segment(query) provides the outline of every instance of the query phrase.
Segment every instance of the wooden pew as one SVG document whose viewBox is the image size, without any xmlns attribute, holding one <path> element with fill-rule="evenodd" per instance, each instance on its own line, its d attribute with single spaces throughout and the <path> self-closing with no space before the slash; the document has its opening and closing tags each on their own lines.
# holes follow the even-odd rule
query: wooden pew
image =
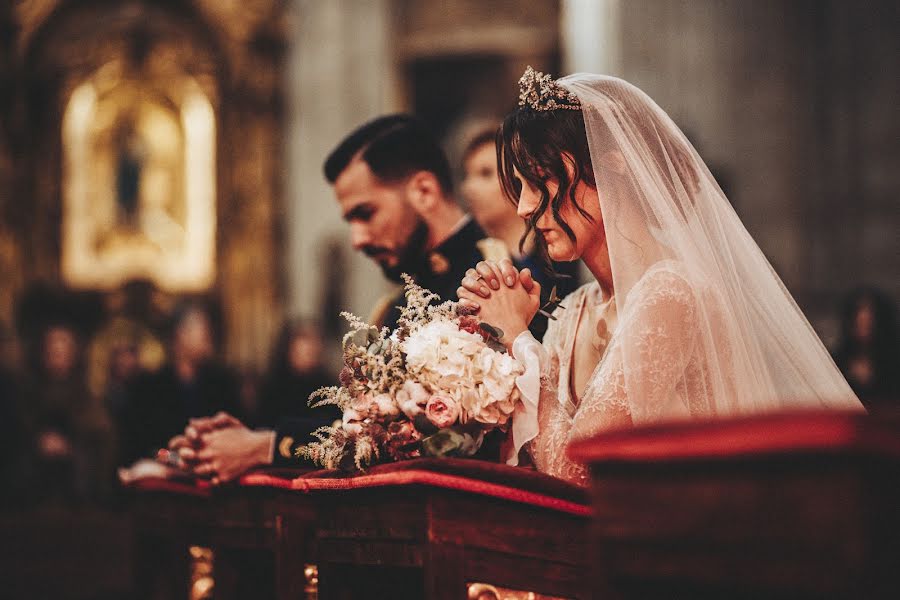
<svg viewBox="0 0 900 600">
<path fill-rule="evenodd" d="M 192 566 L 196 561 L 189 552 L 189 548 L 202 547 L 212 549 L 212 574 L 216 600 L 237 598 L 276 599 L 280 600 L 302 598 L 307 594 L 304 567 L 309 561 L 311 525 L 314 515 L 311 504 L 305 496 L 285 492 L 283 483 L 295 478 L 299 473 L 275 472 L 257 472 L 244 478 L 276 482 L 276 485 L 232 485 L 214 489 L 200 482 L 196 484 L 149 479 L 132 484 L 132 512 L 136 535 L 136 555 L 137 587 L 145 597 L 189 598 Z"/>
<path fill-rule="evenodd" d="M 591 465 L 595 515 L 591 530 L 592 548 L 593 598 L 900 598 L 900 428 L 897 420 L 879 420 L 860 415 L 831 412 L 763 416 L 718 422 L 674 424 L 607 433 L 571 446 L 570 456 Z"/>
<path fill-rule="evenodd" d="M 567 598 L 588 598 L 586 586 L 588 505 L 584 489 L 532 471 L 463 459 L 423 459 L 379 466 L 354 477 L 326 476 L 298 481 L 296 487 L 314 500 L 317 514 L 314 531 L 314 554 L 319 572 L 319 597 L 325 600 L 370 597 L 449 599 L 466 599 L 467 582 L 480 582 Z"/>
<path fill-rule="evenodd" d="M 143 568 L 167 578 L 176 598 L 186 597 L 188 566 L 181 562 L 175 569 L 166 561 L 187 559 L 186 547 L 206 544 L 214 550 L 215 598 L 304 598 L 309 591 L 306 566 L 311 563 L 318 565 L 319 598 L 466 598 L 467 583 L 477 582 L 568 598 L 586 598 L 587 537 L 590 509 L 584 489 L 529 470 L 470 460 L 422 459 L 375 467 L 365 473 L 354 475 L 323 471 L 292 478 L 284 474 L 252 473 L 242 478 L 239 485 L 212 490 L 175 489 L 163 481 L 161 489 L 136 489 L 135 519 L 142 540 L 164 540 L 149 549 L 167 554 L 162 564 L 150 560 Z"/>
<path fill-rule="evenodd" d="M 206 547 L 210 545 L 212 522 L 210 490 L 190 483 L 153 479 L 142 479 L 128 486 L 134 535 L 134 564 L 135 590 L 140 598 L 161 598 L 185 599 L 190 598 L 193 562 L 190 552 L 191 547 Z"/>
<path fill-rule="evenodd" d="M 313 525 L 317 517 L 316 509 L 310 498 L 293 490 L 290 483 L 300 477 L 302 472 L 280 469 L 259 471 L 243 476 L 237 486 L 216 491 L 217 503 L 216 522 L 221 529 L 214 536 L 213 548 L 217 559 L 216 569 L 217 591 L 216 600 L 235 598 L 275 598 L 279 600 L 315 598 L 315 573 L 306 572 L 313 562 Z M 220 578 L 224 587 L 218 587 Z"/>
</svg>

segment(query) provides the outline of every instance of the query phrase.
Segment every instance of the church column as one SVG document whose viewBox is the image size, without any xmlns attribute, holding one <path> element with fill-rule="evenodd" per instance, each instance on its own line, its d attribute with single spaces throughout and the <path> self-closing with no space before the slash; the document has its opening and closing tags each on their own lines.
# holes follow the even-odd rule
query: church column
<svg viewBox="0 0 900 600">
<path fill-rule="evenodd" d="M 362 3 L 351 0 L 325 2 L 298 0 L 295 5 L 297 24 L 288 58 L 286 161 L 286 206 L 285 243 L 287 254 L 288 312 L 300 316 L 321 316 L 324 291 L 339 282 L 344 292 L 332 298 L 343 305 L 339 307 L 366 316 L 386 288 L 385 280 L 372 261 L 350 249 L 344 225 L 330 187 L 324 179 L 322 167 L 327 154 L 344 135 L 366 120 L 397 109 L 394 53 L 391 40 L 391 0 L 378 0 Z"/>
<path fill-rule="evenodd" d="M 3 4 L 0 8 L 0 271 L 3 275 L 0 279 L 0 326 L 12 326 L 13 311 L 16 296 L 23 284 L 22 277 L 21 246 L 11 222 L 13 208 L 16 170 L 14 166 L 14 150 L 12 137 L 13 117 L 16 101 L 15 69 L 13 64 L 15 32 L 16 28 L 13 20 L 12 5 Z"/>
<path fill-rule="evenodd" d="M 579 72 L 589 72 L 618 75 L 620 71 L 621 51 L 620 0 L 562 0 L 560 20 L 562 54 L 562 70 L 564 74 Z"/>
</svg>

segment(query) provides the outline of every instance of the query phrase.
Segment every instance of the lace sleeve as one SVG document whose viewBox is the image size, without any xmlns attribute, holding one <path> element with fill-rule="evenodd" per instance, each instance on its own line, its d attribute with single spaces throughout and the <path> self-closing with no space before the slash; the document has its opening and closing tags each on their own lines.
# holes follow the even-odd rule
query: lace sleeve
<svg viewBox="0 0 900 600">
<path fill-rule="evenodd" d="M 516 381 L 524 404 L 536 407 L 532 415 L 536 426 L 530 439 L 529 450 L 538 470 L 559 477 L 572 480 L 581 480 L 581 472 L 572 473 L 564 456 L 564 448 L 573 420 L 558 399 L 560 367 L 558 337 L 561 323 L 566 322 L 567 316 L 557 312 L 558 321 L 551 320 L 541 346 L 526 331 L 516 341 L 513 347 L 514 354 L 526 367 L 526 372 Z M 533 358 L 529 360 L 529 355 L 540 359 L 539 366 Z"/>
<path fill-rule="evenodd" d="M 633 288 L 605 360 L 592 379 L 575 415 L 568 441 L 587 437 L 607 428 L 654 421 L 665 418 L 689 415 L 688 408 L 676 390 L 684 380 L 694 349 L 698 330 L 697 303 L 694 289 L 684 277 L 672 270 L 661 269 L 649 273 Z"/>
<path fill-rule="evenodd" d="M 524 365 L 526 371 L 515 380 L 521 399 L 513 416 L 511 437 L 513 441 L 511 452 L 506 464 L 514 465 L 518 464 L 518 452 L 526 444 L 540 438 L 543 427 L 540 417 L 543 413 L 543 405 L 549 402 L 555 403 L 555 399 L 547 395 L 558 379 L 558 355 L 555 347 L 553 330 L 551 326 L 545 334 L 543 344 L 537 341 L 528 330 L 517 336 L 512 348 L 513 356 Z"/>
</svg>

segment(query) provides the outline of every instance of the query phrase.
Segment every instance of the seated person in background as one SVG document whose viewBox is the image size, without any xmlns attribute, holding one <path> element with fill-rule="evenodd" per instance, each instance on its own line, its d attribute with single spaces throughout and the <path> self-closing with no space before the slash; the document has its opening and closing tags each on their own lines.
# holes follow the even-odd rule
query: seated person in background
<svg viewBox="0 0 900 600">
<path fill-rule="evenodd" d="M 489 235 L 505 243 L 514 265 L 520 270 L 528 268 L 541 287 L 542 295 L 541 299 L 542 305 L 548 301 L 552 290 L 556 285 L 558 298 L 562 298 L 579 287 L 578 262 L 551 262 L 542 246 L 544 240 L 539 236 L 530 236 L 522 243 L 526 230 L 526 223 L 516 214 L 516 206 L 506 198 L 502 190 L 497 169 L 496 135 L 497 127 L 487 127 L 477 133 L 466 146 L 462 157 L 464 177 L 462 185 L 462 193 L 473 216 Z M 547 329 L 547 317 L 537 314 L 528 328 L 539 341 Z"/>
<path fill-rule="evenodd" d="M 3 484 L 0 488 L 0 509 L 21 503 L 24 499 L 24 477 L 22 471 L 27 468 L 27 448 L 29 444 L 22 419 L 22 383 L 18 365 L 18 350 L 14 333 L 0 321 L 0 480 Z"/>
<path fill-rule="evenodd" d="M 324 167 L 325 178 L 333 185 L 338 208 L 346 221 L 351 245 L 377 263 L 387 279 L 399 284 L 402 272 L 411 275 L 417 283 L 447 300 L 454 300 L 459 281 L 478 261 L 505 258 L 508 254 L 502 242 L 488 238 L 478 224 L 460 208 L 453 196 L 451 169 L 443 149 L 425 124 L 415 116 L 398 114 L 380 117 L 364 124 L 346 136 L 327 158 Z M 226 414 L 192 423 L 192 427 L 171 441 L 166 459 L 177 453 L 195 473 L 213 477 L 213 481 L 230 481 L 251 467 L 269 464 L 300 465 L 295 456 L 296 448 L 308 439 L 310 431 L 279 426 L 278 431 L 252 431 L 232 416 Z M 397 290 L 380 303 L 368 322 L 394 329 L 406 299 L 402 290 Z M 499 454 L 499 443 L 485 442 L 480 455 Z M 302 407 L 304 400 L 299 398 L 295 401 Z"/>
<path fill-rule="evenodd" d="M 72 502 L 96 498 L 102 493 L 104 472 L 102 468 L 104 456 L 110 448 L 110 428 L 107 416 L 101 407 L 91 401 L 84 375 L 82 345 L 79 335 L 69 323 L 55 321 L 44 329 L 25 392 L 22 398 L 21 412 L 28 441 L 29 469 L 34 476 L 33 491 L 37 500 Z"/>
<path fill-rule="evenodd" d="M 254 430 L 229 414 L 222 413 L 209 418 L 192 420 L 185 433 L 170 441 L 169 450 L 161 452 L 164 459 L 179 461 L 199 476 L 211 476 L 215 483 L 233 480 L 251 468 L 269 465 L 298 467 L 299 463 L 294 457 L 294 447 L 312 440 L 310 432 L 341 419 L 340 411 L 334 406 L 311 408 L 308 404 L 309 396 L 319 388 L 337 384 L 337 377 L 328 372 L 322 364 L 322 342 L 320 330 L 312 323 L 290 322 L 283 327 L 273 350 L 270 370 L 261 391 L 259 421 L 263 428 Z M 169 458 L 169 452 L 177 453 L 178 458 Z"/>
<path fill-rule="evenodd" d="M 855 393 L 869 410 L 900 409 L 900 339 L 898 335 L 895 306 L 887 295 L 875 289 L 863 288 L 854 291 L 847 297 L 842 313 L 842 337 L 834 353 L 835 362 Z"/>
<path fill-rule="evenodd" d="M 120 464 L 127 465 L 140 459 L 156 457 L 159 448 L 164 447 L 171 438 L 183 431 L 191 419 L 211 416 L 221 412 L 239 415 L 238 380 L 234 372 L 216 360 L 212 322 L 208 309 L 196 303 L 186 303 L 176 309 L 172 324 L 168 361 L 156 372 L 136 375 L 129 385 L 120 423 Z M 120 478 L 126 481 L 139 474 L 162 476 L 173 474 L 162 470 L 159 463 L 142 462 L 131 469 L 120 470 Z"/>
<path fill-rule="evenodd" d="M 334 406 L 311 408 L 308 403 L 309 396 L 319 388 L 336 385 L 337 377 L 326 369 L 322 363 L 323 341 L 321 331 L 315 323 L 304 321 L 292 321 L 284 324 L 271 355 L 270 367 L 260 393 L 259 421 L 262 425 L 272 427 L 289 422 L 294 430 L 310 432 L 323 425 L 330 425 L 341 418 L 340 411 Z"/>
</svg>

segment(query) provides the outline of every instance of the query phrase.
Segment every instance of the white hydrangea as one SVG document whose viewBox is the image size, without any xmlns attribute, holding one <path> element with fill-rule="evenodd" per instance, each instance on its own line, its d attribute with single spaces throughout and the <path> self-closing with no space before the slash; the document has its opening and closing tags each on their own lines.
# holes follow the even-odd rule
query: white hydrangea
<svg viewBox="0 0 900 600">
<path fill-rule="evenodd" d="M 407 368 L 412 375 L 432 393 L 445 392 L 458 402 L 462 410 L 461 421 L 472 419 L 485 424 L 505 424 L 514 409 L 519 396 L 514 381 L 523 371 L 522 366 L 510 355 L 496 351 L 487 346 L 481 336 L 459 329 L 456 323 L 443 319 L 437 319 L 417 329 L 404 342 L 402 348 L 406 355 Z"/>
</svg>

